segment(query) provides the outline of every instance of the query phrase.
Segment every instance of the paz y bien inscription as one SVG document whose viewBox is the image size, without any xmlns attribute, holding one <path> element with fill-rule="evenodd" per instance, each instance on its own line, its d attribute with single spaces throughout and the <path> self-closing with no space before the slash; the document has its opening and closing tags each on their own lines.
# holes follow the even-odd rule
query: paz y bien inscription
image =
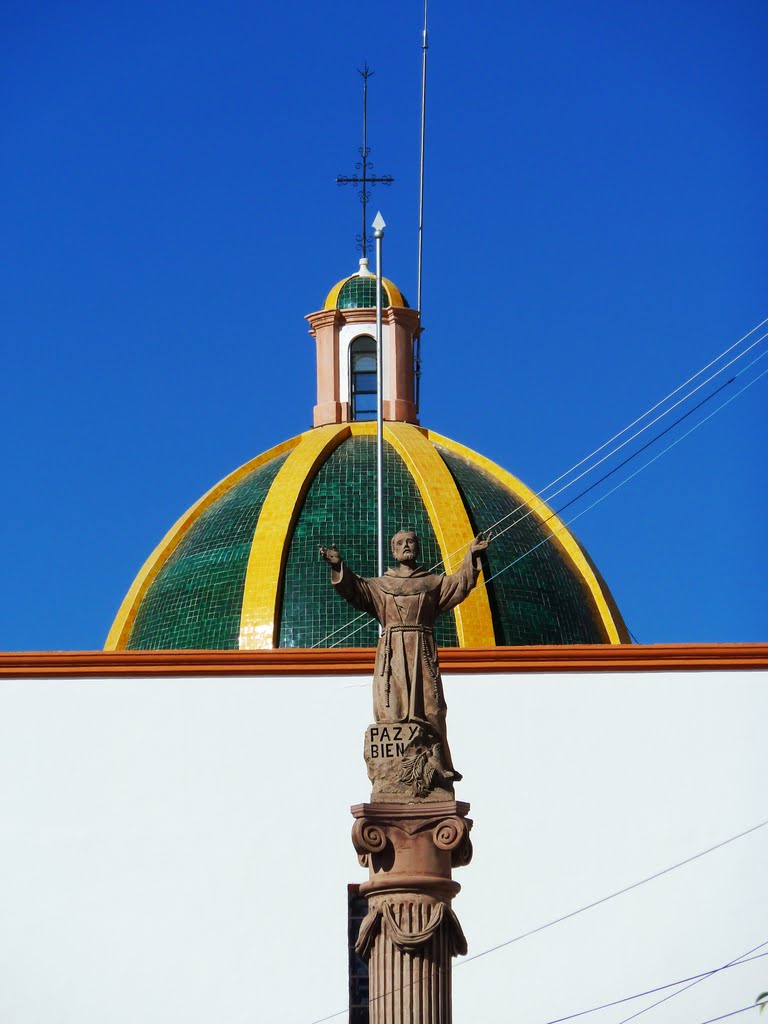
<svg viewBox="0 0 768 1024">
<path fill-rule="evenodd" d="M 372 725 L 367 728 L 365 740 L 365 757 L 372 760 L 395 758 L 402 758 L 407 748 L 418 736 L 421 730 L 417 724 L 407 723 L 395 724 Z"/>
</svg>

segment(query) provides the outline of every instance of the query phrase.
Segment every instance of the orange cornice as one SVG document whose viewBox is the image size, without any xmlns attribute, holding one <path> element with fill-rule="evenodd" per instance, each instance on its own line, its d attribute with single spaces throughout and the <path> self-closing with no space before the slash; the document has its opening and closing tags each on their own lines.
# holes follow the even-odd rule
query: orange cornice
<svg viewBox="0 0 768 1024">
<path fill-rule="evenodd" d="M 343 317 L 340 311 L 336 309 L 322 310 L 306 315 L 305 319 L 309 322 L 310 326 L 309 334 L 314 336 L 318 327 L 321 327 L 343 322 Z"/>
<path fill-rule="evenodd" d="M 314 334 L 317 327 L 337 323 L 371 323 L 375 321 L 375 308 L 355 308 L 340 310 L 336 309 L 324 310 L 308 314 L 304 317 L 310 324 L 310 334 Z M 382 313 L 383 323 L 390 324 L 399 322 L 408 324 L 415 329 L 419 326 L 419 311 L 406 307 L 395 306 L 383 308 Z"/>
<path fill-rule="evenodd" d="M 393 306 L 382 311 L 384 321 L 389 324 L 397 322 L 407 323 L 410 321 L 411 328 L 418 328 L 420 321 L 419 311 L 408 307 L 403 307 Z"/>
<path fill-rule="evenodd" d="M 0 653 L 0 679 L 22 678 L 204 676 L 342 675 L 372 673 L 375 653 L 374 648 L 347 648 L 342 650 L 288 649 L 253 651 L 113 651 Z M 439 653 L 444 673 L 530 673 L 731 670 L 768 669 L 768 643 L 739 643 L 731 644 L 584 645 L 477 648 L 445 648 Z"/>
</svg>

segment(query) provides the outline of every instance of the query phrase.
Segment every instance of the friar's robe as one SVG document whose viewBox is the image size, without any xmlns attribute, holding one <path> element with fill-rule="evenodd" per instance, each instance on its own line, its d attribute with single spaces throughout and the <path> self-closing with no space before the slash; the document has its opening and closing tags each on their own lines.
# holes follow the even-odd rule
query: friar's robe
<svg viewBox="0 0 768 1024">
<path fill-rule="evenodd" d="M 342 562 L 332 573 L 332 581 L 340 595 L 356 608 L 374 616 L 384 628 L 378 645 L 373 684 L 374 719 L 378 723 L 427 722 L 439 736 L 443 745 L 443 762 L 446 768 L 453 769 L 447 740 L 445 722 L 447 709 L 438 664 L 433 628 L 438 615 L 453 608 L 465 599 L 476 584 L 479 567 L 468 552 L 459 570 L 452 575 L 440 576 L 419 567 L 411 569 L 403 564 L 376 578 L 360 578 Z"/>
</svg>

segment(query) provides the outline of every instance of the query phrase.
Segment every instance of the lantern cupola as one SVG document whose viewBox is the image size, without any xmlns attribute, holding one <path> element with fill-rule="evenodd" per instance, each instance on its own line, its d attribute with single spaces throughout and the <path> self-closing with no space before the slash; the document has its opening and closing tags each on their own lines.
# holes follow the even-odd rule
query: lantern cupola
<svg viewBox="0 0 768 1024">
<path fill-rule="evenodd" d="M 317 373 L 317 403 L 314 408 L 314 426 L 375 419 L 378 369 L 376 362 L 376 276 L 369 270 L 367 258 L 361 258 L 358 272 L 339 281 L 329 292 L 322 309 L 307 316 L 316 345 Z M 385 278 L 382 283 L 382 395 L 384 420 L 418 423 L 418 411 L 415 394 L 414 343 L 420 331 L 420 314 L 409 307 L 407 300 L 393 282 Z"/>
</svg>

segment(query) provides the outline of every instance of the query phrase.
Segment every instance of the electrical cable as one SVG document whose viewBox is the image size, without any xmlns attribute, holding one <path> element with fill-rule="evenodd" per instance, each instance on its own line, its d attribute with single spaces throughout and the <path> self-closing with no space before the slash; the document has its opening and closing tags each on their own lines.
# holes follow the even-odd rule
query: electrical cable
<svg viewBox="0 0 768 1024">
<path fill-rule="evenodd" d="M 678 425 L 715 397 L 718 393 L 735 381 L 736 377 L 732 377 L 713 391 L 691 409 L 684 413 L 663 430 L 656 435 L 602 476 L 564 504 L 542 521 L 544 523 L 557 516 L 632 461 Z M 498 534 L 501 535 L 522 520 L 512 523 Z"/>
<path fill-rule="evenodd" d="M 532 936 L 627 893 L 651 881 L 655 880 L 703 857 L 768 825 L 768 818 L 758 824 L 746 830 L 664 869 L 577 909 L 518 935 L 470 957 L 466 957 L 456 963 L 457 967 L 481 958 Z"/>
<path fill-rule="evenodd" d="M 680 443 L 701 426 L 738 397 L 761 378 L 768 373 L 766 369 L 704 418 L 637 469 L 631 474 L 584 509 L 579 512 L 555 531 L 532 548 L 483 582 L 483 586 L 500 575 L 530 553 L 549 541 L 560 532 L 610 496 L 655 462 L 675 446 Z"/>
<path fill-rule="evenodd" d="M 546 486 L 553 486 L 575 469 L 579 468 L 585 462 L 601 451 L 624 433 L 640 422 L 702 374 L 768 322 L 768 317 L 753 328 L 693 375 L 622 430 L 615 435 L 559 477 Z"/>
<path fill-rule="evenodd" d="M 700 401 L 690 410 L 682 415 L 673 423 L 668 427 L 661 431 L 640 447 L 633 455 L 629 456 L 583 490 L 578 495 L 571 499 L 554 512 L 550 512 L 548 516 L 541 521 L 541 526 L 553 519 L 566 509 L 575 504 L 592 490 L 630 462 L 645 451 L 652 444 L 661 437 L 673 430 L 676 426 L 699 409 L 721 391 L 735 380 L 735 376 L 731 378 L 717 388 L 705 398 Z M 536 550 L 549 542 L 552 537 L 556 537 L 566 524 L 564 522 L 561 527 L 553 532 L 550 536 L 545 538 L 532 548 L 529 548 L 507 565 L 483 581 L 482 586 L 486 586 L 504 572 Z M 507 531 L 517 526 L 533 512 L 540 508 L 544 507 L 544 501 L 537 506 L 529 508 L 521 517 L 513 522 L 509 523 L 501 530 L 497 533 L 496 538 L 503 537 Z M 369 621 L 361 624 L 361 625 L 331 646 L 335 647 L 347 640 L 361 629 L 365 629 Z M 348 625 L 351 626 L 362 617 L 368 616 L 368 612 L 364 611 L 354 617 Z M 486 534 L 501 522 L 508 516 L 505 516 L 490 528 L 483 531 Z M 519 507 L 514 511 L 520 511 Z M 329 635 L 326 639 L 330 639 Z M 507 513 L 510 515 L 514 513 Z"/>
<path fill-rule="evenodd" d="M 739 359 L 743 358 L 752 348 L 768 337 L 768 331 L 746 349 L 723 367 L 704 381 L 673 405 L 613 449 L 591 466 L 555 492 L 547 495 L 544 500 L 543 496 L 551 485 L 543 488 L 541 493 L 542 501 L 538 507 L 544 504 L 544 501 L 549 502 L 571 486 L 590 473 L 631 442 L 682 404 L 703 387 Z M 709 395 L 711 397 L 726 385 L 722 385 Z M 735 379 L 734 375 L 727 383 L 731 383 Z M 507 517 L 503 517 L 496 525 L 497 526 Z M 681 419 L 691 414 L 687 412 Z M 702 401 L 693 411 L 703 403 Z M 668 428 L 662 434 L 667 432 Z"/>
<path fill-rule="evenodd" d="M 700 1024 L 711 1024 L 750 1010 L 755 1009 L 758 1004 L 754 1004 L 735 1010 L 699 1023 Z"/>
<path fill-rule="evenodd" d="M 481 586 L 485 586 L 539 548 L 549 542 L 561 532 L 614 493 L 682 441 L 743 393 L 766 374 L 767 369 L 755 377 L 709 414 L 659 452 L 618 484 L 560 526 L 549 535 L 527 550 L 494 574 L 485 578 Z M 335 647 L 344 642 L 367 625 L 367 621 L 360 625 L 330 646 Z M 542 521 L 543 524 L 558 515 L 562 510 L 575 502 L 579 498 L 573 499 Z M 766 351 L 752 361 L 741 373 L 768 354 Z M 522 521 L 522 519 L 506 526 L 499 536 Z M 358 615 L 343 628 L 347 628 L 363 616 Z M 590 485 L 578 497 L 582 496 L 592 489 L 594 485 Z M 711 398 L 727 385 L 723 385 L 709 396 Z M 667 428 L 657 436 L 662 437 L 671 428 Z M 684 414 L 676 422 L 681 422 L 689 414 Z M 626 465 L 634 456 L 624 460 L 622 465 Z M 638 451 L 641 451 L 648 447 L 651 441 Z M 606 480 L 613 471 L 601 478 Z M 710 399 L 705 399 L 698 407 L 702 405 Z"/>
<path fill-rule="evenodd" d="M 768 956 L 768 951 L 754 956 L 745 956 L 730 963 L 714 969 L 645 990 L 635 994 L 597 1005 L 585 1010 L 550 1020 L 545 1024 L 561 1024 L 592 1013 L 654 994 L 663 990 L 700 979 L 703 980 L 734 967 L 743 965 Z M 349 1011 L 345 1009 L 329 1016 L 311 1022 L 311 1024 L 321 1024 L 342 1015 Z"/>
<path fill-rule="evenodd" d="M 721 391 L 768 354 L 768 350 L 759 355 L 743 368 L 740 372 L 718 387 L 691 409 L 681 415 L 669 426 L 660 432 L 600 478 L 541 521 L 545 523 L 559 515 L 566 509 L 622 468 L 664 436 L 717 395 Z M 520 519 L 510 524 L 498 533 L 498 537 L 520 523 L 533 511 L 546 506 L 542 503 L 529 511 Z M 764 374 L 760 374 L 739 391 L 732 397 L 736 397 Z M 725 402 L 714 411 L 717 412 L 730 402 Z M 708 416 L 700 421 L 697 427 L 712 417 Z M 668 451 L 673 445 L 663 450 Z M 690 431 L 682 436 L 688 436 Z"/>
<path fill-rule="evenodd" d="M 554 493 L 547 494 L 550 488 L 588 460 L 643 419 L 721 359 L 768 321 L 767 317 L 763 322 L 759 324 L 663 399 L 585 458 L 543 488 L 534 496 L 540 499 L 538 505 L 529 507 L 522 517 L 506 527 L 501 533 L 517 525 L 540 508 L 546 508 L 546 503 L 587 475 L 650 427 L 671 412 L 735 362 L 740 359 L 768 336 L 768 331 L 741 352 L 672 406 L 619 445 L 596 463 Z M 563 506 L 553 515 L 557 515 L 625 465 L 675 426 L 694 412 L 718 393 L 725 385 L 721 385 L 705 399 L 674 422 L 672 426 L 661 432 L 598 481 Z M 325 643 L 338 633 L 347 629 L 362 618 L 367 620 L 357 628 L 330 646 L 335 647 L 344 642 L 367 625 L 368 619 L 367 613 L 360 613 L 345 624 L 337 628 L 313 644 L 311 648 L 316 648 Z M 500 518 L 483 532 L 487 534 L 494 530 L 507 519 L 519 512 L 524 506 L 520 505 Z M 450 562 L 461 549 L 457 549 L 436 563 L 429 571 L 433 571 L 443 564 L 450 568 Z M 726 383 L 730 384 L 767 353 L 762 353 Z M 551 515 L 542 522 L 549 521 Z"/>
<path fill-rule="evenodd" d="M 666 989 L 701 979 L 705 979 L 721 972 L 768 956 L 768 951 L 754 956 L 745 956 L 729 964 L 695 975 L 649 989 L 641 992 L 592 1007 L 581 1011 L 548 1021 L 547 1024 L 560 1024 L 598 1011 L 616 1006 L 648 995 L 652 995 Z"/>
<path fill-rule="evenodd" d="M 760 324 L 719 356 L 664 399 L 659 402 L 628 426 L 619 432 L 588 456 L 545 486 L 538 492 L 534 492 L 534 497 L 540 499 L 538 505 L 528 509 L 524 518 L 541 507 L 546 507 L 546 504 L 591 472 L 621 450 L 628 444 L 685 402 L 703 387 L 717 377 L 726 369 L 742 358 L 757 345 L 768 337 L 768 331 L 749 345 L 749 346 L 671 406 L 613 449 L 591 466 L 553 493 L 548 493 L 554 484 L 565 478 L 613 441 L 642 420 L 680 390 L 733 349 L 737 345 L 761 326 Z M 444 563 L 450 569 L 450 562 L 463 549 L 458 549 L 437 562 L 429 571 L 433 571 Z M 488 533 L 493 530 L 524 506 L 518 506 L 491 525 L 483 532 Z M 751 363 L 732 378 L 729 383 L 751 366 Z M 724 385 L 712 392 L 711 397 L 722 389 Z M 663 436 L 664 431 L 656 437 Z M 688 413 L 681 418 L 687 418 Z M 763 323 L 768 322 L 768 317 Z M 644 449 L 640 448 L 638 453 Z"/>
<path fill-rule="evenodd" d="M 680 995 L 706 980 L 718 971 L 713 972 L 693 980 L 676 991 L 667 995 L 646 1007 L 627 1017 L 622 1019 L 618 1024 L 626 1024 L 654 1008 Z M 720 970 L 727 969 L 737 965 L 752 953 L 768 944 L 768 942 L 764 942 L 747 951 L 740 956 L 726 963 Z"/>
<path fill-rule="evenodd" d="M 512 945 L 603 904 L 668 874 L 761 829 L 768 825 L 767 819 L 751 827 L 678 862 L 573 911 L 567 913 L 474 955 L 462 958 L 455 963 L 457 968 L 482 958 L 494 952 Z M 322 1024 L 348 1012 L 348 1007 L 327 1016 L 314 1020 L 310 1024 Z M 383 993 L 380 998 L 391 993 Z"/>
<path fill-rule="evenodd" d="M 767 331 L 740 353 L 699 384 L 675 403 L 621 443 L 583 472 L 553 493 L 548 493 L 555 484 L 567 477 L 574 471 L 647 416 L 734 348 L 737 342 L 669 395 L 585 458 L 535 493 L 535 497 L 542 499 L 538 507 L 548 502 L 587 475 L 623 448 L 690 398 L 729 367 L 742 358 L 757 345 L 768 337 Z M 457 549 L 431 568 L 436 568 L 441 564 L 448 564 L 462 549 Z M 517 510 L 512 510 L 487 529 L 493 530 Z M 760 324 L 746 335 L 740 341 L 744 340 L 763 324 Z M 768 317 L 763 323 L 768 322 Z"/>
</svg>

